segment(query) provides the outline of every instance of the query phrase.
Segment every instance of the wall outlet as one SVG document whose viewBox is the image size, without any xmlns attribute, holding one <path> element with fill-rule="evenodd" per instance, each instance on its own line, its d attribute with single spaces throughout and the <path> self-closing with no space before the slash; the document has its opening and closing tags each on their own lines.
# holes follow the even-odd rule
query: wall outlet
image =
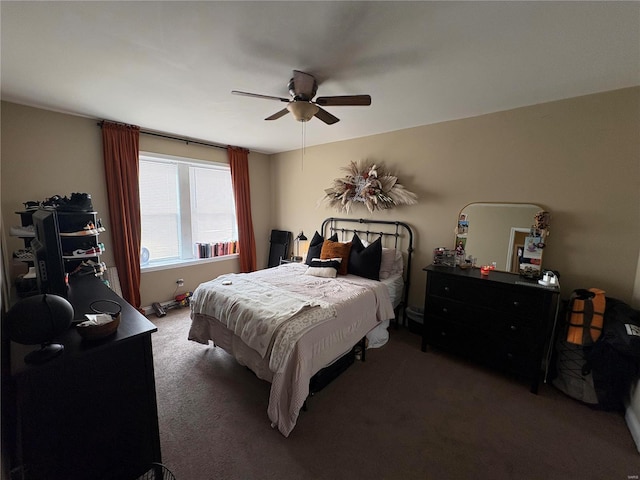
<svg viewBox="0 0 640 480">
<path fill-rule="evenodd" d="M 180 278 L 178 280 L 177 278 L 176 284 L 180 287 L 182 287 L 184 284 L 184 279 Z"/>
</svg>

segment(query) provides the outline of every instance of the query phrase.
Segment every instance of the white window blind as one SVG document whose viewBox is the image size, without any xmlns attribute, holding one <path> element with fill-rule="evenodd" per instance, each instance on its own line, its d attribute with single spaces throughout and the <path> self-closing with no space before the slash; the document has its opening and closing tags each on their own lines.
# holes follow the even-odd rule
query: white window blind
<svg viewBox="0 0 640 480">
<path fill-rule="evenodd" d="M 204 256 L 209 257 L 232 253 L 233 248 L 218 249 L 217 244 L 228 244 L 237 241 L 237 225 L 229 165 L 206 162 L 196 162 L 180 158 L 148 154 L 140 154 L 140 199 L 142 230 L 142 247 L 149 251 L 149 265 L 175 264 L 196 259 Z M 207 254 L 203 255 L 203 244 L 208 246 Z"/>
<path fill-rule="evenodd" d="M 193 237 L 195 242 L 224 242 L 235 238 L 236 227 L 235 206 L 229 169 L 204 168 L 195 166 L 190 169 L 190 179 L 192 187 L 192 215 Z"/>
</svg>

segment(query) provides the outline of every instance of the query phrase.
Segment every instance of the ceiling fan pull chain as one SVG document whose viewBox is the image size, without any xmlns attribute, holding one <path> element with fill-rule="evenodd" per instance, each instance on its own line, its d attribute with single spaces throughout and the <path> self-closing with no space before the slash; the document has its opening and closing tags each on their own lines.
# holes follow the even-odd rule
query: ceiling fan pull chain
<svg viewBox="0 0 640 480">
<path fill-rule="evenodd" d="M 304 158 L 306 147 L 306 141 L 305 143 L 306 135 L 306 122 L 301 122 L 302 127 L 301 131 L 302 137 L 301 142 L 302 146 L 301 153 L 301 172 L 304 172 Z"/>
</svg>

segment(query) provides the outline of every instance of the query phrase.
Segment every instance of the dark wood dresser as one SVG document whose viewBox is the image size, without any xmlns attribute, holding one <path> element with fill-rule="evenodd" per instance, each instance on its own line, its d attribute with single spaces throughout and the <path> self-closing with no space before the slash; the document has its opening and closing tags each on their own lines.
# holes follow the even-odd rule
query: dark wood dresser
<svg viewBox="0 0 640 480">
<path fill-rule="evenodd" d="M 90 304 L 96 299 L 110 299 L 122 305 L 121 322 L 116 333 L 108 338 L 96 341 L 82 340 L 74 325 L 53 341 L 64 345 L 64 353 L 43 365 L 26 365 L 23 360 L 25 354 L 37 348 L 11 343 L 11 374 L 5 385 L 8 391 L 3 391 L 3 407 L 8 429 L 6 450 L 11 464 L 12 479 L 64 480 L 81 479 L 134 479 L 145 472 L 150 462 L 161 462 L 161 456 L 151 336 L 157 329 L 152 323 L 94 276 L 74 279 L 69 287 L 69 301 L 73 305 L 76 319 L 82 319 L 85 313 L 91 313 Z"/>
<path fill-rule="evenodd" d="M 431 265 L 423 269 L 427 272 L 422 350 L 426 351 L 428 344 L 454 353 L 527 379 L 531 382 L 530 392 L 536 393 L 544 361 L 545 348 L 550 338 L 559 299 L 559 288 L 539 286 L 536 280 L 529 280 L 512 273 L 491 271 L 488 276 L 481 276 L 479 268 L 467 269 Z"/>
</svg>

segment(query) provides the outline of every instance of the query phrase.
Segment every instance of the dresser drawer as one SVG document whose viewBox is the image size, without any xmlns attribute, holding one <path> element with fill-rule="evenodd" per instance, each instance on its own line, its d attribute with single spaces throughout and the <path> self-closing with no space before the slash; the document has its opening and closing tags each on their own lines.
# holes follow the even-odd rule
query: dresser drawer
<svg viewBox="0 0 640 480">
<path fill-rule="evenodd" d="M 425 306 L 425 316 L 430 317 L 432 316 L 444 321 L 454 321 L 462 324 L 473 325 L 478 323 L 476 316 L 467 304 L 461 302 L 435 296 L 429 296 L 426 301 Z"/>
<path fill-rule="evenodd" d="M 522 317 L 501 313 L 494 316 L 491 320 L 491 330 L 496 334 L 509 339 L 529 343 L 537 340 L 537 335 L 539 331 L 537 324 L 537 320 L 529 317 Z"/>
<path fill-rule="evenodd" d="M 504 336 L 515 340 L 530 341 L 535 338 L 537 327 L 537 319 L 532 317 L 506 313 L 482 306 L 476 306 L 448 299 L 432 296 L 428 296 L 425 305 L 425 317 L 433 316 L 442 321 L 454 321 L 459 324 L 475 328 L 493 334 Z"/>
<path fill-rule="evenodd" d="M 461 278 L 451 275 L 430 275 L 427 287 L 428 295 L 488 308 L 507 313 L 529 318 L 537 319 L 543 314 L 546 307 L 545 302 L 545 292 L 529 287 L 515 288 L 511 285 L 501 284 L 484 280 Z"/>
<path fill-rule="evenodd" d="M 487 303 L 497 310 L 518 317 L 539 320 L 545 312 L 545 298 L 543 292 L 539 292 L 535 290 L 531 292 L 522 289 L 502 288 L 497 288 L 487 291 L 487 295 L 483 297 Z M 529 289 L 533 290 L 530 286 Z"/>
<path fill-rule="evenodd" d="M 470 288 L 472 283 L 468 280 L 445 275 L 430 275 L 428 278 L 427 291 L 429 295 L 463 302 L 467 302 L 471 299 L 470 296 L 475 297 L 475 293 L 473 288 Z"/>
</svg>

